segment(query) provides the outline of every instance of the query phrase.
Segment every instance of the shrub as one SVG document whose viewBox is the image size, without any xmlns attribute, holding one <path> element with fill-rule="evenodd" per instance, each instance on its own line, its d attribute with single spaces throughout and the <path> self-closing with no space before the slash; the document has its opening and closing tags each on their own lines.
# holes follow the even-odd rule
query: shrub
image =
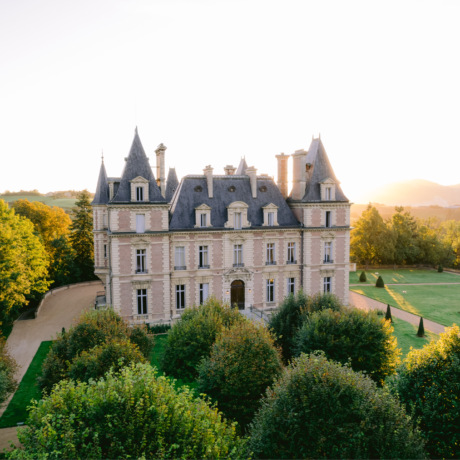
<svg viewBox="0 0 460 460">
<path fill-rule="evenodd" d="M 229 418 L 237 421 L 243 428 L 251 421 L 264 391 L 281 373 L 282 365 L 280 351 L 275 348 L 273 339 L 268 330 L 261 324 L 247 322 L 223 331 L 212 348 L 210 356 L 202 361 L 199 367 L 199 391 L 208 395 L 216 402 L 220 410 Z"/>
<path fill-rule="evenodd" d="M 425 336 L 424 326 L 423 319 L 421 316 L 420 320 L 418 330 L 416 335 L 421 338 Z"/>
<path fill-rule="evenodd" d="M 163 372 L 174 377 L 187 380 L 195 379 L 198 374 L 197 367 L 202 358 L 209 356 L 212 346 L 223 327 L 229 327 L 234 324 L 243 322 L 247 319 L 235 309 L 211 296 L 203 305 L 188 308 L 182 313 L 181 320 L 173 325 L 165 345 L 165 350 L 161 360 L 160 366 Z"/>
<path fill-rule="evenodd" d="M 243 457 L 244 441 L 236 436 L 234 426 L 224 421 L 219 413 L 204 400 L 193 397 L 189 389 L 185 387 L 177 389 L 166 378 L 157 376 L 155 370 L 148 364 L 137 364 L 122 369 L 119 373 L 109 372 L 104 379 L 92 384 L 63 381 L 54 387 L 50 395 L 39 402 L 33 401 L 27 425 L 18 435 L 23 448 L 16 449 L 10 456 L 15 459 L 55 459 L 68 458 L 77 459 L 100 458 L 120 459 L 131 458 L 161 458 L 206 459 L 239 458 Z"/>
<path fill-rule="evenodd" d="M 409 408 L 414 409 L 414 416 L 421 419 L 420 427 L 423 435 L 427 442 L 426 448 L 431 458 L 460 458 L 460 406 L 459 402 L 460 384 L 460 329 L 455 324 L 452 328 L 446 328 L 446 333 L 441 333 L 438 341 L 429 343 L 420 350 L 413 350 L 409 353 L 398 371 L 398 376 L 391 379 L 389 384 L 392 390 L 399 395 L 401 401 Z"/>
<path fill-rule="evenodd" d="M 61 380 L 68 377 L 69 365 L 73 360 L 84 352 L 107 343 L 115 339 L 122 341 L 128 340 L 138 346 L 139 350 L 145 358 L 149 358 L 154 344 L 153 335 L 149 334 L 145 326 L 139 326 L 129 327 L 116 312 L 111 309 L 85 312 L 79 319 L 78 323 L 67 331 L 63 330 L 54 341 L 50 351 L 43 363 L 42 374 L 37 380 L 41 391 L 50 391 L 53 386 Z"/>
<path fill-rule="evenodd" d="M 0 405 L 4 403 L 12 393 L 16 390 L 18 383 L 15 378 L 15 374 L 18 369 L 18 365 L 14 359 L 11 355 L 5 339 L 4 337 L 0 335 Z"/>
<path fill-rule="evenodd" d="M 304 458 L 360 458 L 365 459 L 388 458 L 425 458 L 423 450 L 423 441 L 420 434 L 396 398 L 385 389 L 379 389 L 373 381 L 360 373 L 353 372 L 350 368 L 328 360 L 323 355 L 303 355 L 293 361 L 273 387 L 268 389 L 250 429 L 249 451 L 252 451 L 255 458 L 281 459 Z"/>
<path fill-rule="evenodd" d="M 311 353 L 317 350 L 322 350 L 329 359 L 345 364 L 350 360 L 352 370 L 366 372 L 372 379 L 381 385 L 386 376 L 394 374 L 397 367 L 400 363 L 401 350 L 397 348 L 397 339 L 392 334 L 394 329 L 389 322 L 381 318 L 373 311 L 365 311 L 353 308 L 345 308 L 339 311 L 326 310 L 312 314 L 305 322 L 296 337 L 295 357 L 303 353 Z"/>
<path fill-rule="evenodd" d="M 169 324 L 159 324 L 151 325 L 147 324 L 147 329 L 150 333 L 154 334 L 158 334 L 167 333 L 170 329 L 171 331 L 171 325 Z"/>
<path fill-rule="evenodd" d="M 367 279 L 366 275 L 364 271 L 363 270 L 359 278 L 360 283 L 361 282 L 366 282 L 367 280 Z"/>
<path fill-rule="evenodd" d="M 297 331 L 301 326 L 306 317 L 313 312 L 328 308 L 337 311 L 342 308 L 341 302 L 339 298 L 329 293 L 317 294 L 310 296 L 305 295 L 303 291 L 299 291 L 295 297 L 291 295 L 285 298 L 276 312 L 271 317 L 269 321 L 269 327 L 272 331 L 274 335 L 276 345 L 281 348 L 284 362 L 286 363 L 292 358 L 293 354 L 294 338 Z"/>
<path fill-rule="evenodd" d="M 384 288 L 385 286 L 383 279 L 381 276 L 379 276 L 376 282 L 376 287 L 380 288 Z"/>
<path fill-rule="evenodd" d="M 438 267 L 438 273 L 443 273 L 443 266 L 440 264 Z"/>
<path fill-rule="evenodd" d="M 390 321 L 391 323 L 392 321 L 392 317 L 390 305 L 388 303 L 386 312 L 385 317 L 385 319 Z"/>
</svg>

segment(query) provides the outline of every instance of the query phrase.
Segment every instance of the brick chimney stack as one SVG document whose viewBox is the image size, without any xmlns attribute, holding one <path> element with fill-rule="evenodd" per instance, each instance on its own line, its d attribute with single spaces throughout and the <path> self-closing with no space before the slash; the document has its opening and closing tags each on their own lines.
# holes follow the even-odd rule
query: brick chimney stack
<svg viewBox="0 0 460 460">
<path fill-rule="evenodd" d="M 252 193 L 253 198 L 257 198 L 257 169 L 254 167 L 250 167 L 244 172 L 250 177 L 250 181 Z"/>
<path fill-rule="evenodd" d="M 232 166 L 233 165 L 228 165 L 224 167 L 225 175 L 234 175 L 237 168 Z"/>
<path fill-rule="evenodd" d="M 288 162 L 289 156 L 282 153 L 276 156 L 278 162 L 278 166 L 277 170 L 278 174 L 277 184 L 280 191 L 285 200 L 288 196 Z"/>
<path fill-rule="evenodd" d="M 206 166 L 204 170 L 203 170 L 207 180 L 208 196 L 209 198 L 213 198 L 213 169 L 210 164 L 209 166 Z"/>
</svg>

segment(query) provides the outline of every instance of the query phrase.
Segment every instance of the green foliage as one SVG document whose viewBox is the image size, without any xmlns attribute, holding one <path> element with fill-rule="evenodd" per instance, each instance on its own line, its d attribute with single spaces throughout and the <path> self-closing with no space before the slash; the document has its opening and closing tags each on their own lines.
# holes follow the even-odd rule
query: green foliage
<svg viewBox="0 0 460 460">
<path fill-rule="evenodd" d="M 367 279 L 366 275 L 364 271 L 363 270 L 359 278 L 360 283 L 361 282 L 366 282 L 367 280 Z"/>
<path fill-rule="evenodd" d="M 11 355 L 5 340 L 0 334 L 0 404 L 1 406 L 16 389 L 18 385 L 18 383 L 15 378 L 15 374 L 18 369 L 17 363 Z"/>
<path fill-rule="evenodd" d="M 386 389 L 378 389 L 374 382 L 365 376 L 337 363 L 327 360 L 325 356 L 311 355 L 303 355 L 293 361 L 273 387 L 268 389 L 261 403 L 261 409 L 256 415 L 250 431 L 249 450 L 253 452 L 255 458 L 273 459 L 326 458 L 358 458 L 362 459 L 395 458 L 425 459 L 421 435 L 405 412 L 396 397 L 390 395 Z"/>
<path fill-rule="evenodd" d="M 188 308 L 182 313 L 181 320 L 174 325 L 168 335 L 168 339 L 161 362 L 161 370 L 168 375 L 185 380 L 193 380 L 198 376 L 197 366 L 203 357 L 208 357 L 218 334 L 225 328 L 247 320 L 237 309 L 231 308 L 228 304 L 224 304 L 211 295 L 203 305 Z"/>
<path fill-rule="evenodd" d="M 400 265 L 417 263 L 417 259 L 419 255 L 420 249 L 417 243 L 417 224 L 414 217 L 407 211 L 403 213 L 404 209 L 403 207 L 395 207 L 396 212 L 391 218 L 389 222 L 389 226 L 393 231 L 396 237 L 393 263 Z"/>
<path fill-rule="evenodd" d="M 420 320 L 419 327 L 418 326 L 417 336 L 422 338 L 423 337 L 425 336 L 424 324 L 423 323 L 423 319 L 421 316 Z"/>
<path fill-rule="evenodd" d="M 70 243 L 70 239 L 64 235 L 51 242 L 53 257 L 52 265 L 50 269 L 50 277 L 53 281 L 52 288 L 66 285 L 78 282 L 81 278 L 81 275 L 79 267 L 75 261 L 75 252 Z"/>
<path fill-rule="evenodd" d="M 199 392 L 210 396 L 227 418 L 235 420 L 244 428 L 250 422 L 259 406 L 261 396 L 268 386 L 281 374 L 282 364 L 280 353 L 274 346 L 274 340 L 264 325 L 251 322 L 245 322 L 223 331 L 212 347 L 210 356 L 204 359 L 199 366 Z"/>
<path fill-rule="evenodd" d="M 203 459 L 243 458 L 245 442 L 236 436 L 234 426 L 222 420 L 221 415 L 204 400 L 193 397 L 188 388 L 175 389 L 172 383 L 163 377 L 158 377 L 155 370 L 148 363 L 124 368 L 118 373 L 110 372 L 96 384 L 79 383 L 64 381 L 55 387 L 49 396 L 38 402 L 34 402 L 26 428 L 19 433 L 20 442 L 24 447 L 13 451 L 9 458 L 18 459 L 80 459 L 97 458 L 124 459 L 128 458 Z"/>
<path fill-rule="evenodd" d="M 391 311 L 390 305 L 388 304 L 387 306 L 387 310 L 385 315 L 385 319 L 391 322 L 393 321 Z"/>
<path fill-rule="evenodd" d="M 385 286 L 383 279 L 381 276 L 379 276 L 376 282 L 376 287 L 380 288 L 384 288 Z"/>
<path fill-rule="evenodd" d="M 286 363 L 293 357 L 294 338 L 297 331 L 301 326 L 306 316 L 313 312 L 328 308 L 336 311 L 340 310 L 342 306 L 339 298 L 329 293 L 318 293 L 312 296 L 305 295 L 303 291 L 299 291 L 294 298 L 292 295 L 285 298 L 275 313 L 270 318 L 268 327 L 272 332 L 275 338 L 276 345 L 281 348 L 284 362 Z"/>
<path fill-rule="evenodd" d="M 438 267 L 438 273 L 443 273 L 444 269 L 443 271 L 443 266 L 440 264 Z"/>
<path fill-rule="evenodd" d="M 4 325 L 10 323 L 22 305 L 27 304 L 30 299 L 47 291 L 49 284 L 47 280 L 49 260 L 44 247 L 39 238 L 34 232 L 34 226 L 30 221 L 15 214 L 14 209 L 9 209 L 7 204 L 0 199 L 0 324 Z"/>
<path fill-rule="evenodd" d="M 400 357 L 401 351 L 397 348 L 397 339 L 392 335 L 393 329 L 391 323 L 382 319 L 373 311 L 365 311 L 354 308 L 345 308 L 340 311 L 334 311 L 327 309 L 313 314 L 308 317 L 299 331 L 295 339 L 296 344 L 295 357 L 303 353 L 311 353 L 317 350 L 322 350 L 329 359 L 345 364 L 349 362 L 353 370 L 366 372 L 374 381 L 381 385 L 386 377 L 395 373 L 397 367 L 400 363 Z"/>
<path fill-rule="evenodd" d="M 147 328 L 150 333 L 155 334 L 159 334 L 166 333 L 171 330 L 171 325 L 169 324 L 157 324 L 153 325 L 147 324 Z"/>
<path fill-rule="evenodd" d="M 421 419 L 420 427 L 423 435 L 427 442 L 426 448 L 431 458 L 460 458 L 460 404 L 459 400 L 460 388 L 460 328 L 456 325 L 446 329 L 446 333 L 441 333 L 438 342 L 432 341 L 420 350 L 412 350 L 399 369 L 397 378 L 392 378 L 389 383 L 392 390 L 408 408 L 414 411 L 414 416 Z"/>
<path fill-rule="evenodd" d="M 72 326 L 69 331 L 58 334 L 46 359 L 43 364 L 42 374 L 37 380 L 41 391 L 50 391 L 52 387 L 62 379 L 73 378 L 85 379 L 92 371 L 82 371 L 78 375 L 76 369 L 83 369 L 86 362 L 92 369 L 97 367 L 95 363 L 90 364 L 92 356 L 82 355 L 87 351 L 89 355 L 93 354 L 99 359 L 108 360 L 114 363 L 118 363 L 117 353 L 126 352 L 126 355 L 120 355 L 126 364 L 132 357 L 136 362 L 141 361 L 137 354 L 124 342 L 128 341 L 135 346 L 145 359 L 149 359 L 154 343 L 153 335 L 149 334 L 145 326 L 139 326 L 129 327 L 112 309 L 104 310 L 90 311 L 83 314 L 76 325 Z M 125 344 L 117 348 L 114 344 L 107 345 L 113 341 Z M 107 369 L 106 365 L 101 361 L 99 369 Z M 102 350 L 106 344 L 108 350 Z M 72 370 L 74 363 L 76 367 Z"/>
</svg>

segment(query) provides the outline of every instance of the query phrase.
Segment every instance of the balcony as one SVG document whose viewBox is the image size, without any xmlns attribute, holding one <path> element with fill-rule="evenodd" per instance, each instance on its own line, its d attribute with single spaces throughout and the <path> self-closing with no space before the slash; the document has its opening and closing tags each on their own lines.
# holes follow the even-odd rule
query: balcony
<svg viewBox="0 0 460 460">
<path fill-rule="evenodd" d="M 199 264 L 198 269 L 210 269 L 210 265 L 200 265 Z"/>
<path fill-rule="evenodd" d="M 265 262 L 265 265 L 275 265 L 278 263 L 275 261 L 269 261 Z"/>
<path fill-rule="evenodd" d="M 138 274 L 147 274 L 148 272 L 148 270 L 146 269 L 136 269 L 135 273 Z"/>
<path fill-rule="evenodd" d="M 234 262 L 233 267 L 244 267 L 244 263 L 235 263 Z"/>
<path fill-rule="evenodd" d="M 335 262 L 331 259 L 326 259 L 328 260 L 324 260 L 323 263 L 326 264 L 331 264 Z"/>
<path fill-rule="evenodd" d="M 295 261 L 286 261 L 286 264 L 297 264 L 297 260 L 293 260 Z"/>
<path fill-rule="evenodd" d="M 174 266 L 174 270 L 186 270 L 186 266 Z"/>
</svg>

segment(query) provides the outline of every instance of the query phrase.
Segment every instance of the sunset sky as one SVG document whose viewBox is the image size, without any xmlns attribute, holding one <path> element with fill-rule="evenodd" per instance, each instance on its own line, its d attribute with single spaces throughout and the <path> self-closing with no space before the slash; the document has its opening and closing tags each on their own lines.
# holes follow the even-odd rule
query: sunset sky
<svg viewBox="0 0 460 460">
<path fill-rule="evenodd" d="M 276 155 L 310 147 L 311 137 L 320 134 L 343 190 L 352 201 L 365 203 L 366 191 L 383 184 L 406 179 L 421 178 L 447 185 L 460 183 L 460 73 L 459 56 L 460 34 L 460 1 L 371 1 L 133 0 L 0 0 L 0 190 L 37 189 L 44 193 L 55 190 L 95 188 L 103 148 L 108 175 L 119 176 L 136 127 L 153 166 L 156 146 L 161 142 L 168 146 L 166 167 L 175 166 L 179 176 L 201 172 L 210 163 L 216 174 L 223 174 L 224 165 L 237 164 L 242 156 L 261 173 L 276 174 Z"/>
</svg>

